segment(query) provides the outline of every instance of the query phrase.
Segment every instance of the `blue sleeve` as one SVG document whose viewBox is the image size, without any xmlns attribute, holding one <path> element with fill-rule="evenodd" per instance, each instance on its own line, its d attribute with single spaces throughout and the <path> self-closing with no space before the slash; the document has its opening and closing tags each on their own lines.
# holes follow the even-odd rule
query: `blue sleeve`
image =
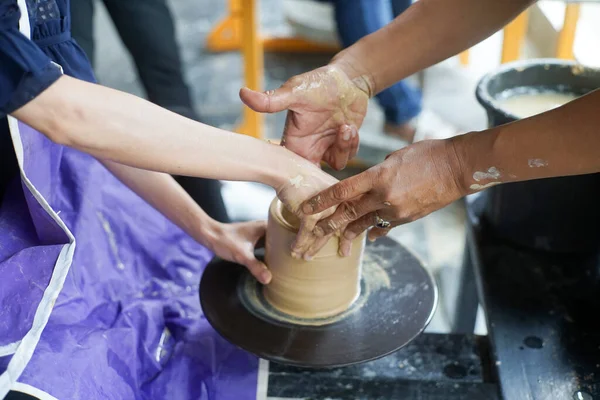
<svg viewBox="0 0 600 400">
<path fill-rule="evenodd" d="M 18 28 L 20 16 L 20 11 L 16 0 L 0 0 L 0 118 L 28 103 L 58 79 L 61 75 L 61 71 L 40 48 L 21 33 Z"/>
</svg>

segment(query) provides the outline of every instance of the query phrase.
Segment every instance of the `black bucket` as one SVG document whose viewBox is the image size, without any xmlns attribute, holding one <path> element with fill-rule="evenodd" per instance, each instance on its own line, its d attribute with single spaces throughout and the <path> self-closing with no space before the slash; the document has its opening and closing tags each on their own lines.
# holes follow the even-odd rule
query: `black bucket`
<svg viewBox="0 0 600 400">
<path fill-rule="evenodd" d="M 519 245 L 536 249 L 557 252 L 582 252 L 596 249 L 600 244 L 600 174 L 590 174 L 577 176 L 554 178 L 503 184 L 489 188 L 481 195 L 485 197 L 484 219 L 496 235 Z M 479 82 L 476 92 L 477 99 L 487 112 L 489 126 L 493 127 L 518 120 L 518 117 L 500 109 L 496 99 L 508 90 L 531 89 L 548 90 L 582 95 L 600 87 L 600 70 L 583 67 L 573 62 L 553 59 L 538 59 L 505 64 L 497 70 L 487 75 Z"/>
</svg>

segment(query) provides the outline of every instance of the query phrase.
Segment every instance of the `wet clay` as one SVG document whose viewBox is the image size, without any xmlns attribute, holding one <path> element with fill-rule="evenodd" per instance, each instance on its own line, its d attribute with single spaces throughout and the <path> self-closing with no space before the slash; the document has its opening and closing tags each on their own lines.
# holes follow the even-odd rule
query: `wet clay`
<svg viewBox="0 0 600 400">
<path fill-rule="evenodd" d="M 541 92 L 537 93 L 530 93 L 514 95 L 499 101 L 499 107 L 519 118 L 526 118 L 561 106 L 573 100 L 577 97 L 573 94 L 553 92 Z"/>
<path fill-rule="evenodd" d="M 273 307 L 282 312 L 300 318 L 324 318 L 344 312 L 359 297 L 362 260 L 365 242 L 365 234 L 361 235 L 353 241 L 350 257 L 339 257 L 338 252 L 339 239 L 334 237 L 309 261 L 292 258 L 290 249 L 298 231 L 299 220 L 283 206 L 277 198 L 270 204 L 265 253 L 265 261 L 273 276 L 270 284 L 265 286 L 263 290 L 264 297 Z"/>
</svg>

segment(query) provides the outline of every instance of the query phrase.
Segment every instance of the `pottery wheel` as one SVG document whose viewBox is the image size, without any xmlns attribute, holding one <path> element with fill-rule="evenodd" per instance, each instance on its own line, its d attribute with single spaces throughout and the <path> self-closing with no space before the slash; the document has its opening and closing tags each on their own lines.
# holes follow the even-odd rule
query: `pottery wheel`
<svg viewBox="0 0 600 400">
<path fill-rule="evenodd" d="M 277 311 L 267 303 L 262 294 L 261 285 L 240 265 L 216 258 L 207 265 L 200 284 L 200 300 L 205 315 L 210 324 L 228 341 L 261 358 L 284 364 L 306 367 L 336 367 L 369 361 L 386 355 L 400 349 L 421 333 L 431 319 L 437 303 L 437 290 L 434 280 L 418 259 L 396 241 L 384 236 L 373 243 L 368 242 L 365 251 L 361 281 L 361 295 L 347 311 L 337 316 L 321 320 L 301 320 Z M 261 258 L 261 252 L 257 249 L 257 256 Z"/>
</svg>

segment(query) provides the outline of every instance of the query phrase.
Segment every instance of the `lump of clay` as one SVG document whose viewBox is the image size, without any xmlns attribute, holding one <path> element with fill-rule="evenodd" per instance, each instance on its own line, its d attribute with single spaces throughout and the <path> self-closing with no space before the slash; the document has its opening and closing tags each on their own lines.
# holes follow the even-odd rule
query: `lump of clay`
<svg viewBox="0 0 600 400">
<path fill-rule="evenodd" d="M 365 241 L 365 234 L 361 235 L 353 241 L 351 255 L 347 257 L 338 256 L 339 239 L 334 237 L 309 261 L 292 258 L 290 249 L 298 231 L 299 219 L 288 211 L 276 197 L 270 206 L 266 242 L 266 263 L 273 275 L 271 283 L 264 287 L 264 295 L 268 302 L 277 309 L 292 316 L 309 319 L 330 317 L 346 310 L 357 298 L 360 293 L 360 284 L 362 257 Z"/>
</svg>

